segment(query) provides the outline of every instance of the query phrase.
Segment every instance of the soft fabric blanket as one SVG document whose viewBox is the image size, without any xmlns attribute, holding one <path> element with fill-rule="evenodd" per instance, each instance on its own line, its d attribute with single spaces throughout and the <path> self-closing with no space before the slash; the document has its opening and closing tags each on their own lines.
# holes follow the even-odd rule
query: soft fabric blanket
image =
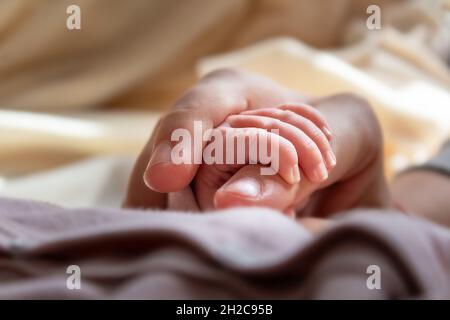
<svg viewBox="0 0 450 320">
<path fill-rule="evenodd" d="M 5 199 L 0 199 L 0 298 L 134 298 L 141 299 L 208 298 L 285 298 L 290 299 L 313 298 L 368 298 L 450 298 L 450 231 L 424 221 L 393 212 L 360 211 L 342 215 L 334 226 L 318 236 L 311 235 L 302 226 L 274 211 L 259 208 L 231 210 L 206 214 L 192 214 L 172 212 L 134 211 L 102 209 L 66 209 L 42 203 Z M 68 290 L 67 281 L 71 275 L 69 266 L 79 266 L 81 273 L 81 289 Z"/>
</svg>

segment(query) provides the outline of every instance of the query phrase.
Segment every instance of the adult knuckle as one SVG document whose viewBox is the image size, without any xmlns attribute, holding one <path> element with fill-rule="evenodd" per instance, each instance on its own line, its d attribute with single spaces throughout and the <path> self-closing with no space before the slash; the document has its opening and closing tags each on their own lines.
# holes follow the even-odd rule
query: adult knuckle
<svg viewBox="0 0 450 320">
<path fill-rule="evenodd" d="M 208 79 L 227 78 L 231 77 L 232 78 L 240 77 L 242 75 L 242 71 L 236 68 L 226 67 L 222 68 L 220 68 L 212 71 L 206 74 L 203 78 L 204 79 Z"/>
</svg>

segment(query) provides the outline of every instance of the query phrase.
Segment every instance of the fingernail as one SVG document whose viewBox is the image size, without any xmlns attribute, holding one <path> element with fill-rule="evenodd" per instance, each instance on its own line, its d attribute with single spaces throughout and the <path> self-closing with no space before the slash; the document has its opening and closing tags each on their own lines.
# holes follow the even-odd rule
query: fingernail
<svg viewBox="0 0 450 320">
<path fill-rule="evenodd" d="M 323 132 L 324 132 L 328 139 L 329 140 L 331 140 L 333 136 L 331 131 L 326 127 L 324 127 L 326 126 L 322 127 Z"/>
<path fill-rule="evenodd" d="M 298 165 L 294 165 L 290 170 L 290 175 L 291 179 L 290 183 L 293 184 L 298 183 L 300 180 L 300 173 Z"/>
<path fill-rule="evenodd" d="M 246 177 L 230 183 L 225 185 L 221 189 L 226 192 L 237 194 L 244 197 L 254 198 L 259 196 L 262 192 L 262 187 L 260 181 L 254 178 Z"/>
<path fill-rule="evenodd" d="M 158 145 L 155 149 L 151 157 L 148 165 L 146 171 L 157 165 L 162 164 L 167 164 L 172 162 L 171 159 L 171 147 L 169 143 L 165 142 L 163 142 Z"/>
<path fill-rule="evenodd" d="M 326 158 L 327 162 L 330 167 L 334 167 L 336 164 L 336 158 L 333 152 L 331 151 L 327 151 L 326 154 Z"/>
<path fill-rule="evenodd" d="M 313 174 L 313 176 L 315 181 L 320 182 L 326 180 L 328 177 L 328 172 L 324 164 L 322 163 L 321 163 L 314 169 Z"/>
</svg>

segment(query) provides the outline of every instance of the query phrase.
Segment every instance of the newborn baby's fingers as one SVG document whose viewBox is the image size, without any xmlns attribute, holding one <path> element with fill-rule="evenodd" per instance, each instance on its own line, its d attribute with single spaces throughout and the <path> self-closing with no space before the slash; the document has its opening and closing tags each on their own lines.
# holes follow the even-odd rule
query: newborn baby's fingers
<svg viewBox="0 0 450 320">
<path fill-rule="evenodd" d="M 304 117 L 312 121 L 326 136 L 328 140 L 332 140 L 332 134 L 329 126 L 326 121 L 323 117 L 321 113 L 315 108 L 309 105 L 296 103 L 297 104 L 284 104 L 276 108 L 283 110 L 288 110 L 294 112 L 300 116 Z"/>
<path fill-rule="evenodd" d="M 315 123 L 311 120 L 288 109 L 285 110 L 273 108 L 263 108 L 265 109 L 260 109 L 243 112 L 240 114 L 249 115 L 256 115 L 274 118 L 290 124 L 298 128 L 308 135 L 316 144 L 321 152 L 322 156 L 325 161 L 328 168 L 333 168 L 336 164 L 336 158 L 332 149 L 330 142 L 325 134 L 325 132 L 319 129 L 318 124 L 323 126 L 324 120 L 321 120 L 320 123 Z M 300 110 L 307 110 L 304 108 L 300 108 Z"/>
<path fill-rule="evenodd" d="M 286 139 L 278 135 L 262 129 L 254 128 L 233 128 L 222 127 L 214 129 L 212 133 L 213 141 L 206 146 L 204 152 L 204 158 L 205 162 L 200 168 L 195 178 L 194 188 L 199 206 L 203 209 L 213 209 L 214 205 L 213 200 L 215 192 L 235 174 L 239 170 L 244 166 L 248 164 L 261 164 L 267 166 L 261 166 L 258 175 L 275 175 L 277 174 L 289 184 L 295 184 L 300 181 L 300 173 L 298 163 L 298 155 L 292 143 Z M 276 143 L 277 149 L 271 149 Z"/>
<path fill-rule="evenodd" d="M 252 127 L 231 128 L 221 127 L 217 130 L 221 131 L 224 141 L 224 156 L 226 164 L 258 164 L 269 165 L 271 166 L 262 168 L 261 174 L 266 175 L 270 175 L 279 174 L 287 183 L 294 184 L 300 182 L 300 172 L 298 162 L 298 155 L 294 144 L 289 140 L 284 137 L 260 128 Z M 230 144 L 232 149 L 229 148 Z"/>
<path fill-rule="evenodd" d="M 227 118 L 226 121 L 231 127 L 239 128 L 246 127 L 253 127 L 268 130 L 279 130 L 280 136 L 292 142 L 296 149 L 297 153 L 301 159 L 299 163 L 300 166 L 311 181 L 316 182 L 322 182 L 328 178 L 328 171 L 326 167 L 326 164 L 318 147 L 314 141 L 305 133 L 294 125 L 269 117 L 253 115 L 232 115 Z"/>
</svg>

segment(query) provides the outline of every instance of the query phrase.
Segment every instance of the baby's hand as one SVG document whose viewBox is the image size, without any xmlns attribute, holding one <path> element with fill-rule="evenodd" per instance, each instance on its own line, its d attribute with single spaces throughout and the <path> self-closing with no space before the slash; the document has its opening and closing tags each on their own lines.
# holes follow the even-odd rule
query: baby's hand
<svg viewBox="0 0 450 320">
<path fill-rule="evenodd" d="M 302 104 L 285 104 L 276 108 L 256 109 L 229 116 L 222 125 L 217 128 L 223 136 L 225 144 L 227 135 L 231 130 L 238 140 L 241 135 L 249 138 L 257 134 L 259 138 L 257 149 L 261 148 L 261 141 L 267 141 L 268 145 L 266 150 L 270 150 L 273 143 L 277 143 L 279 147 L 278 152 L 278 173 L 288 184 L 298 184 L 303 172 L 308 180 L 314 183 L 320 183 L 328 178 L 328 173 L 336 164 L 336 159 L 331 145 L 332 135 L 328 126 L 318 110 L 310 106 Z M 244 163 L 202 164 L 194 180 L 194 190 L 199 207 L 203 210 L 230 206 L 226 201 L 221 201 L 221 187 L 244 165 Z M 250 145 L 247 139 L 245 154 L 245 164 L 263 163 L 260 158 L 254 159 L 249 159 Z M 235 190 L 240 194 L 257 196 L 261 190 Z M 243 150 L 237 150 L 234 146 L 232 150 L 225 148 L 223 157 L 226 158 L 226 154 L 233 150 L 235 161 L 237 152 Z M 280 199 L 272 199 L 273 203 L 266 204 L 278 208 Z M 286 204 L 285 209 L 295 208 L 296 203 Z M 235 205 L 248 205 L 249 201 L 243 201 Z M 270 131 L 277 128 L 279 137 Z M 270 158 L 274 157 L 271 153 Z"/>
</svg>

